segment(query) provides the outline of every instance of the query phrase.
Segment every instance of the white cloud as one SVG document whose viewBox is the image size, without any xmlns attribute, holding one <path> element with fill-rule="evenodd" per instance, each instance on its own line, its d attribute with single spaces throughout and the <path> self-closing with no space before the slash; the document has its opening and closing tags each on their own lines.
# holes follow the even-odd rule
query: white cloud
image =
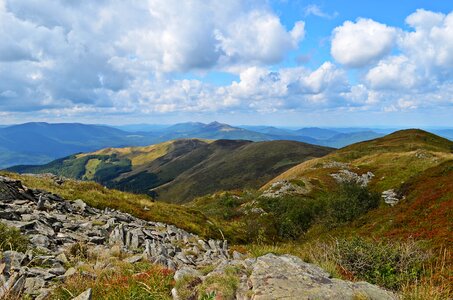
<svg viewBox="0 0 453 300">
<path fill-rule="evenodd" d="M 219 48 L 222 53 L 222 59 L 224 63 L 229 64 L 233 63 L 248 64 L 260 63 L 271 64 L 281 61 L 289 50 L 297 48 L 298 44 L 303 38 L 305 33 L 304 28 L 304 22 L 300 21 L 296 23 L 291 31 L 287 32 L 276 16 L 264 11 L 254 11 L 249 14 L 240 17 L 223 29 L 219 28 L 216 31 L 216 35 L 220 42 Z"/>
<path fill-rule="evenodd" d="M 429 76 L 435 76 L 440 78 L 446 76 L 451 79 L 451 75 L 453 75 L 453 12 L 447 15 L 422 10 L 419 10 L 407 17 L 406 22 L 416 30 L 407 32 L 402 36 L 400 44 L 401 50 Z"/>
<path fill-rule="evenodd" d="M 310 4 L 312 5 L 309 5 L 304 8 L 304 14 L 306 17 L 310 15 L 312 15 L 323 18 L 328 19 L 333 19 L 338 16 L 338 13 L 336 12 L 332 14 L 327 13 L 322 10 L 321 7 L 315 4 Z"/>
<path fill-rule="evenodd" d="M 365 78 L 369 86 L 373 89 L 379 90 L 392 89 L 396 91 L 421 94 L 435 91 L 439 91 L 447 85 L 444 84 L 453 81 L 453 12 L 447 15 L 423 10 L 418 10 L 406 18 L 406 23 L 412 27 L 413 31 L 400 31 L 396 49 L 400 54 L 384 58 L 380 61 L 368 71 Z"/>
<path fill-rule="evenodd" d="M 175 72 L 216 69 L 225 70 L 241 70 L 254 65 L 263 66 L 280 62 L 290 50 L 297 48 L 305 33 L 303 21 L 296 22 L 290 31 L 285 28 L 276 14 L 264 3 L 252 0 L 248 1 L 233 0 L 223 3 L 213 0 L 206 1 L 196 0 L 185 1 L 169 0 L 156 0 L 123 2 L 115 0 L 76 2 L 45 0 L 26 0 L 22 1 L 0 0 L 0 93 L 11 90 L 23 100 L 20 104 L 10 101 L 6 104 L 0 104 L 3 109 L 26 109 L 27 105 L 32 110 L 41 105 L 43 109 L 73 105 L 90 105 L 102 107 L 112 107 L 120 104 L 110 99 L 116 95 L 134 95 L 129 89 L 142 89 L 136 82 L 156 81 L 161 84 Z M 153 85 L 152 89 L 163 91 L 163 96 L 157 93 L 153 94 L 157 102 L 174 96 L 182 105 L 160 105 L 160 110 L 167 111 L 189 105 L 189 111 L 194 104 L 182 100 L 181 88 L 175 80 L 170 88 L 165 84 L 161 87 Z M 196 98 L 196 90 L 192 84 L 190 98 Z M 10 93 L 3 93 L 0 97 L 5 100 Z M 173 95 L 169 89 L 181 91 Z M 120 98 L 127 102 L 136 101 L 132 99 Z M 201 110 L 210 105 L 203 104 Z"/>
<path fill-rule="evenodd" d="M 444 14 L 427 11 L 423 9 L 418 9 L 416 12 L 410 15 L 406 18 L 406 23 L 412 27 L 417 29 L 418 30 L 422 30 L 426 29 L 429 30 L 434 27 L 441 25 L 445 16 Z"/>
<path fill-rule="evenodd" d="M 347 21 L 340 26 L 334 29 L 333 34 L 331 50 L 331 54 L 336 61 L 348 67 L 363 67 L 381 58 L 385 55 L 389 53 L 395 43 L 397 31 L 393 28 L 369 19 L 359 19 L 355 22 Z"/>
<path fill-rule="evenodd" d="M 376 66 L 369 70 L 366 76 L 366 79 L 371 88 L 376 89 L 410 89 L 421 83 L 417 74 L 416 65 L 404 56 L 393 56 L 379 62 Z"/>
<path fill-rule="evenodd" d="M 341 92 L 347 90 L 348 86 L 346 74 L 343 70 L 337 68 L 336 66 L 329 62 L 326 62 L 316 70 L 310 74 L 307 78 L 303 79 L 304 84 L 308 89 L 309 93 L 318 94 L 326 91 L 333 92 Z"/>
<path fill-rule="evenodd" d="M 407 17 L 406 22 L 412 29 L 408 31 L 387 26 L 368 19 L 359 19 L 354 22 L 348 21 L 333 30 L 331 55 L 339 64 L 323 62 L 313 69 L 298 66 L 280 67 L 287 64 L 288 53 L 298 48 L 305 35 L 305 22 L 299 21 L 286 27 L 275 12 L 263 1 L 220 1 L 134 0 L 127 2 L 115 0 L 91 1 L 31 0 L 17 1 L 0 0 L 0 111 L 21 113 L 29 111 L 58 116 L 84 116 L 88 114 L 143 114 L 147 115 L 176 113 L 237 112 L 262 112 L 335 109 L 380 110 L 411 110 L 435 106 L 453 106 L 453 13 L 447 15 L 420 10 Z M 230 84 L 221 85 L 208 83 L 202 77 L 212 71 L 231 72 L 239 78 Z M 323 15 L 323 11 L 312 6 L 309 13 Z M 357 72 L 348 70 L 352 67 L 362 68 Z"/>
<path fill-rule="evenodd" d="M 149 2 L 150 20 L 122 36 L 118 44 L 124 51 L 131 52 L 141 61 L 147 61 L 149 65 L 153 66 L 159 71 L 167 72 L 176 71 L 186 71 L 194 69 L 208 69 L 215 66 L 223 68 L 254 64 L 271 64 L 280 62 L 288 51 L 296 48 L 304 35 L 304 23 L 299 21 L 294 26 L 293 31 L 287 31 L 280 21 L 279 17 L 262 5 L 251 8 L 242 1 L 232 1 L 226 2 L 221 5 L 216 1 L 168 1 L 159 0 Z"/>
</svg>

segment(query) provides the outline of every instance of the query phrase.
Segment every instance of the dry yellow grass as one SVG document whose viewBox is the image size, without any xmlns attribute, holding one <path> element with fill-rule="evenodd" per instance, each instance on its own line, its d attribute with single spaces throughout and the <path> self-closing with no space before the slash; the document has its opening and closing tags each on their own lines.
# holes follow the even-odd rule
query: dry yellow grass
<svg viewBox="0 0 453 300">
<path fill-rule="evenodd" d="M 281 174 L 261 188 L 266 190 L 272 183 L 282 180 L 289 180 L 302 178 L 309 179 L 316 179 L 322 184 L 329 185 L 330 178 L 325 174 L 336 172 L 339 168 L 333 168 L 325 169 L 323 165 L 330 162 L 337 162 L 348 163 L 353 171 L 360 174 L 369 171 L 375 173 L 375 178 L 371 183 L 371 187 L 379 191 L 392 188 L 397 188 L 411 177 L 430 168 L 449 160 L 453 160 L 453 154 L 449 148 L 453 142 L 432 135 L 418 130 L 398 132 L 383 138 L 356 144 L 346 147 L 326 156 L 301 163 Z"/>
<path fill-rule="evenodd" d="M 116 154 L 120 158 L 128 158 L 132 161 L 132 166 L 142 165 L 143 163 L 152 161 L 166 154 L 168 150 L 174 141 L 170 141 L 162 143 L 153 145 L 138 147 L 112 148 L 107 148 L 103 149 L 93 152 L 80 154 L 76 156 L 77 158 L 84 157 L 90 155 L 111 155 Z M 88 171 L 88 164 L 87 169 Z"/>
<path fill-rule="evenodd" d="M 146 146 L 129 147 L 119 148 L 107 148 L 99 150 L 94 152 L 84 153 L 76 155 L 76 159 L 77 158 L 85 157 L 91 155 L 116 155 L 120 158 L 126 158 L 130 159 L 133 167 L 139 166 L 152 161 L 167 154 L 172 145 L 174 144 L 175 140 L 165 142 Z M 214 140 L 198 139 L 199 140 L 208 143 L 212 143 Z M 87 176 L 88 175 L 89 167 L 87 163 Z M 89 177 L 86 178 L 90 179 Z"/>
<path fill-rule="evenodd" d="M 94 177 L 96 170 L 97 166 L 101 163 L 101 160 L 97 159 L 91 159 L 86 163 L 85 168 L 86 171 L 84 177 L 89 180 L 92 180 Z"/>
</svg>

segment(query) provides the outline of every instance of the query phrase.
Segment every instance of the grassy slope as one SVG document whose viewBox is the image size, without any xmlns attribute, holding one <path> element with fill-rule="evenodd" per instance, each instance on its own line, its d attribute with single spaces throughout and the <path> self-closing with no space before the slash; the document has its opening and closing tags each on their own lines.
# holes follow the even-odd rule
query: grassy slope
<svg viewBox="0 0 453 300">
<path fill-rule="evenodd" d="M 0 174 L 21 180 L 28 187 L 46 190 L 60 195 L 68 200 L 81 199 L 91 206 L 102 209 L 108 207 L 124 211 L 141 218 L 148 220 L 173 224 L 190 232 L 206 236 L 221 237 L 220 233 L 213 220 L 208 218 L 200 212 L 196 210 L 176 205 L 157 202 L 152 202 L 150 198 L 145 195 L 140 195 L 123 192 L 106 188 L 94 182 L 86 182 L 70 180 L 61 185 L 54 183 L 54 181 L 48 178 L 23 175 L 12 173 L 0 172 Z M 234 233 L 230 238 L 234 241 Z M 228 232 L 228 227 L 224 231 Z"/>
<path fill-rule="evenodd" d="M 384 236 L 392 238 L 412 238 L 426 240 L 431 242 L 432 246 L 437 247 L 443 246 L 451 249 L 453 246 L 453 235 L 451 234 L 453 230 L 453 159 L 436 166 L 428 169 L 409 180 L 402 188 L 406 197 L 401 203 L 394 207 L 388 207 L 370 212 L 367 218 L 370 220 L 365 224 L 355 224 L 361 234 L 367 234 L 372 233 L 377 236 Z"/>
<path fill-rule="evenodd" d="M 431 134 L 418 130 L 404 130 L 372 141 L 360 143 L 341 149 L 323 157 L 304 162 L 282 174 L 272 181 L 285 179 L 294 182 L 302 180 L 312 190 L 306 195 L 302 195 L 300 201 L 322 198 L 327 191 L 336 191 L 337 184 L 330 175 L 338 171 L 342 167 L 325 167 L 325 164 L 333 161 L 347 163 L 350 169 L 360 174 L 370 171 L 377 175 L 370 182 L 370 188 L 378 192 L 391 188 L 401 192 L 407 198 L 394 207 L 383 204 L 377 209 L 371 211 L 354 222 L 333 229 L 327 228 L 323 222 L 314 225 L 303 238 L 308 241 L 312 241 L 333 236 L 350 236 L 362 233 L 366 236 L 382 237 L 387 236 L 392 239 L 412 237 L 429 241 L 430 247 L 452 246 L 452 240 L 448 235 L 453 229 L 452 207 L 453 203 L 453 172 L 451 168 L 453 163 L 452 142 Z M 245 203 L 253 204 L 259 195 L 238 192 L 239 197 L 217 194 L 199 198 L 191 202 L 189 206 L 202 211 L 207 215 L 215 218 L 224 219 L 232 225 L 241 228 L 240 222 L 244 222 L 249 217 L 241 212 Z M 263 189 L 268 188 L 268 183 Z"/>
<path fill-rule="evenodd" d="M 333 231 L 322 226 L 312 228 L 305 237 L 309 240 L 316 240 L 321 236 L 365 234 L 378 237 L 385 236 L 393 238 L 405 238 L 412 237 L 429 241 L 432 247 L 452 246 L 451 232 L 453 225 L 452 207 L 453 203 L 453 142 L 420 130 L 403 130 L 375 140 L 356 144 L 343 148 L 324 157 L 303 163 L 285 172 L 271 181 L 273 182 L 284 179 L 298 179 L 302 178 L 311 182 L 315 187 L 313 193 L 318 189 L 332 189 L 336 184 L 330 175 L 342 168 L 323 168 L 324 164 L 332 161 L 348 163 L 351 170 L 360 174 L 371 170 L 375 175 L 370 184 L 370 188 L 379 192 L 392 188 L 400 192 L 406 199 L 394 207 L 383 205 L 377 209 L 373 210 L 355 222 L 346 226 L 340 227 Z M 268 188 L 269 183 L 262 188 Z"/>
<path fill-rule="evenodd" d="M 283 171 L 308 159 L 325 155 L 329 153 L 332 149 L 291 141 L 275 141 L 254 143 L 242 140 L 228 140 L 208 141 L 196 139 L 185 139 L 172 141 L 144 147 L 109 148 L 90 153 L 80 154 L 58 160 L 43 166 L 19 166 L 11 169 L 11 171 L 23 173 L 43 173 L 48 172 L 72 178 L 93 180 L 108 186 L 122 190 L 153 195 L 157 194 L 159 199 L 169 202 L 180 203 L 190 200 L 195 197 L 222 190 L 241 188 L 257 188 Z"/>
<path fill-rule="evenodd" d="M 330 149 L 291 141 L 279 141 L 248 143 L 241 143 L 230 150 L 228 145 L 221 145 L 231 141 L 218 141 L 205 148 L 198 151 L 207 151 L 208 155 L 199 163 L 181 173 L 172 183 L 157 189 L 162 200 L 180 199 L 180 202 L 186 201 L 195 197 L 223 190 L 251 188 L 257 188 L 279 173 L 305 160 L 329 154 Z M 200 154 L 195 151 L 186 157 L 180 159 L 174 162 L 181 165 L 188 161 L 192 161 Z"/>
<path fill-rule="evenodd" d="M 405 182 L 415 175 L 448 160 L 453 159 L 453 142 L 421 130 L 412 129 L 399 131 L 381 138 L 370 141 L 358 143 L 338 150 L 326 156 L 299 164 L 278 176 L 263 187 L 266 188 L 273 182 L 286 179 L 306 178 L 320 187 L 328 188 L 336 184 L 330 175 L 342 168 L 324 168 L 323 164 L 334 161 L 348 163 L 353 171 L 360 174 L 370 171 L 374 173 L 375 177 L 371 182 L 371 188 L 379 192 L 392 188 L 398 188 Z"/>
<path fill-rule="evenodd" d="M 75 157 L 79 158 L 84 157 L 90 155 L 112 155 L 116 154 L 118 157 L 127 159 L 131 160 L 132 166 L 137 166 L 156 159 L 166 154 L 169 150 L 174 141 L 167 142 L 161 143 L 160 144 L 138 147 L 112 148 L 107 148 L 96 151 L 97 152 L 79 154 Z"/>
</svg>

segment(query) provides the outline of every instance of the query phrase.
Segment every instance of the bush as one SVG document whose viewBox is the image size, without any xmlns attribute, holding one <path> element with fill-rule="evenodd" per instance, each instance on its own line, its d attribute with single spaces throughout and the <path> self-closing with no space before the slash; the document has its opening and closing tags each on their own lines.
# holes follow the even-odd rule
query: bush
<svg viewBox="0 0 453 300">
<path fill-rule="evenodd" d="M 272 215 L 275 221 L 274 227 L 276 227 L 278 236 L 282 238 L 296 239 L 302 235 L 313 223 L 316 217 L 322 209 L 322 203 L 315 199 L 292 196 L 287 196 L 280 198 L 260 198 L 259 202 L 261 207 Z"/>
<path fill-rule="evenodd" d="M 396 290 L 409 283 L 414 282 L 420 278 L 423 273 L 423 265 L 427 262 L 429 255 L 422 251 L 418 244 L 412 241 L 404 243 L 377 241 L 368 241 L 359 237 L 343 240 L 337 242 L 337 248 L 336 259 L 338 264 L 345 270 L 351 273 L 354 277 L 362 279 L 374 284 L 380 285 L 390 289 Z"/>
<path fill-rule="evenodd" d="M 302 235 L 316 222 L 320 222 L 326 224 L 330 227 L 353 221 L 370 210 L 377 207 L 380 202 L 380 195 L 376 193 L 371 192 L 365 187 L 352 183 L 343 183 L 334 191 L 315 196 L 314 198 L 292 195 L 283 196 L 278 198 L 257 198 L 259 206 L 269 213 L 268 220 L 269 226 L 273 227 L 277 237 L 285 239 L 297 239 Z M 273 232 L 270 230 L 260 227 L 261 231 Z M 258 220 L 249 220 L 249 222 L 256 224 Z"/>
<path fill-rule="evenodd" d="M 12 250 L 21 252 L 25 252 L 27 248 L 29 242 L 26 236 L 22 235 L 18 229 L 8 227 L 2 223 L 0 223 L 0 250 L 3 251 Z"/>
<path fill-rule="evenodd" d="M 354 183 L 343 183 L 336 191 L 327 195 L 324 201 L 326 202 L 327 210 L 327 219 L 334 225 L 352 221 L 370 210 L 378 207 L 380 202 L 380 195 L 377 193 L 371 192 L 366 188 Z"/>
</svg>

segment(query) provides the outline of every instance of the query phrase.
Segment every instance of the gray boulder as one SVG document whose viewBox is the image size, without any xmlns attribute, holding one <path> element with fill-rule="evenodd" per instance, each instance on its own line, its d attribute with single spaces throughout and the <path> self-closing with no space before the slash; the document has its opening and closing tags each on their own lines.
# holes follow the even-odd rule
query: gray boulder
<svg viewBox="0 0 453 300">
<path fill-rule="evenodd" d="M 315 265 L 303 262 L 300 258 L 289 255 L 277 256 L 272 254 L 268 254 L 258 258 L 253 266 L 252 272 L 249 278 L 250 291 L 246 294 L 237 295 L 239 299 L 248 299 L 248 295 L 252 295 L 250 299 L 259 300 L 284 299 L 321 299 L 350 300 L 363 298 L 373 300 L 396 300 L 397 298 L 394 294 L 371 284 L 364 282 L 355 283 L 338 279 L 331 278 L 327 272 Z"/>
</svg>

